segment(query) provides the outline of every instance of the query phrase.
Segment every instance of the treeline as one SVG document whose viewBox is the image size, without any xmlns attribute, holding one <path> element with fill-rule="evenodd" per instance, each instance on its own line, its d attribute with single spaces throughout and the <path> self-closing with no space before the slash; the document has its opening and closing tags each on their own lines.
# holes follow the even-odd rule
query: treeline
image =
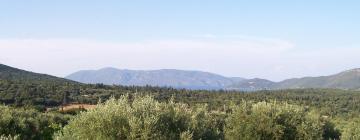
<svg viewBox="0 0 360 140">
<path fill-rule="evenodd" d="M 55 84 L 51 82 L 35 83 L 31 83 L 20 81 L 10 81 L 0 80 L 0 103 L 15 106 L 34 106 L 41 110 L 45 110 L 46 107 L 53 107 L 72 102 L 81 103 L 96 104 L 100 99 L 104 101 L 108 99 L 112 96 L 119 97 L 126 94 L 152 95 L 156 99 L 160 101 L 165 101 L 173 97 L 174 97 L 176 101 L 182 102 L 190 105 L 202 103 L 208 104 L 209 109 L 216 110 L 223 109 L 223 106 L 232 103 L 236 104 L 244 100 L 258 101 L 257 102 L 274 100 L 279 101 L 284 101 L 289 103 L 318 109 L 322 115 L 334 117 L 339 116 L 345 118 L 351 118 L 360 114 L 360 91 L 354 91 L 331 89 L 303 89 L 283 90 L 247 92 L 233 91 L 225 91 L 221 90 L 217 91 L 195 90 L 176 89 L 163 87 L 156 87 L 146 86 L 142 87 L 134 86 L 109 86 L 101 84 L 88 85 L 84 84 L 72 83 Z"/>
</svg>

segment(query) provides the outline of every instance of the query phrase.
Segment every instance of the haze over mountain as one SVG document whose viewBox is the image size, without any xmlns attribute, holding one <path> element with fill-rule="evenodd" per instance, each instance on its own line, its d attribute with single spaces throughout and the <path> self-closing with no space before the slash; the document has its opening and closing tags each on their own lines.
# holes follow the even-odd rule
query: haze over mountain
<svg viewBox="0 0 360 140">
<path fill-rule="evenodd" d="M 156 86 L 165 86 L 177 88 L 196 89 L 218 89 L 241 90 L 248 91 L 268 89 L 284 89 L 307 88 L 327 88 L 350 89 L 360 89 L 360 69 L 354 69 L 341 72 L 330 76 L 310 77 L 288 79 L 280 82 L 274 82 L 269 80 L 257 78 L 252 79 L 248 79 L 237 77 L 227 77 L 211 73 L 199 71 L 190 71 L 171 69 L 152 70 L 148 71 L 142 70 L 122 70 L 114 68 L 105 68 L 98 70 L 85 70 L 74 73 L 66 77 L 66 79 L 44 74 L 40 74 L 27 71 L 0 64 L 0 80 L 21 81 L 29 83 L 36 83 L 49 82 L 61 84 L 78 82 L 85 83 L 101 83 L 109 85 L 115 84 L 118 85 L 132 85 L 143 86 L 147 85 Z"/>
<path fill-rule="evenodd" d="M 140 70 L 122 70 L 114 68 L 105 68 L 98 70 L 86 70 L 73 73 L 65 78 L 84 83 L 101 83 L 110 85 L 114 84 L 125 85 L 137 85 L 141 86 L 145 85 L 160 86 L 168 86 L 177 88 L 200 89 L 221 89 L 244 90 L 249 91 L 253 90 L 274 89 L 303 88 L 328 88 L 351 89 L 360 89 L 360 69 L 355 69 L 342 72 L 338 74 L 327 76 L 316 77 L 294 78 L 278 82 L 274 82 L 269 80 L 257 78 L 251 79 L 247 79 L 236 77 L 227 77 L 212 73 L 197 71 L 188 71 L 171 69 L 153 70 L 148 71 Z"/>
<path fill-rule="evenodd" d="M 244 80 L 243 78 L 229 78 L 219 75 L 211 73 L 198 71 L 189 71 L 170 69 L 152 70 L 148 71 L 140 70 L 122 70 L 114 68 L 105 68 L 98 70 L 86 70 L 77 72 L 69 75 L 65 78 L 69 79 L 84 83 L 101 83 L 111 85 L 111 84 L 126 85 L 137 85 L 142 86 L 146 85 L 157 86 L 169 86 L 177 88 L 202 89 L 220 89 L 228 86 L 236 82 Z"/>
</svg>

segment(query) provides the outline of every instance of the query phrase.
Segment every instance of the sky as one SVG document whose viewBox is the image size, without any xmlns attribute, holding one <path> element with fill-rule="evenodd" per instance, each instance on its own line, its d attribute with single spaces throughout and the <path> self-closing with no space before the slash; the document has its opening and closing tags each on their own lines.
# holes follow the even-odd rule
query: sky
<svg viewBox="0 0 360 140">
<path fill-rule="evenodd" d="M 278 81 L 295 77 L 328 75 L 355 68 L 360 68 L 360 1 L 354 0 L 270 0 L 141 0 L 122 1 L 112 0 L 0 0 L 0 63 L 30 71 L 63 77 L 79 70 L 90 69 L 99 69 L 105 67 L 113 67 L 121 69 L 151 70 L 158 69 L 174 69 L 207 71 L 231 77 L 253 78 L 258 77 Z"/>
</svg>

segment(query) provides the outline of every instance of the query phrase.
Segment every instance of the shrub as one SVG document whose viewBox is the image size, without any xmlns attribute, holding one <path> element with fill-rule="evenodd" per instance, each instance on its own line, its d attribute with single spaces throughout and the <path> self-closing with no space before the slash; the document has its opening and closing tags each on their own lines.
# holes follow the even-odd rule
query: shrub
<svg viewBox="0 0 360 140">
<path fill-rule="evenodd" d="M 69 117 L 60 114 L 48 113 L 42 113 L 32 109 L 14 108 L 6 106 L 0 106 L 0 134 L 2 139 L 51 139 L 54 132 L 59 130 L 59 126 L 65 124 L 69 118 Z"/>
<path fill-rule="evenodd" d="M 8 135 L 10 136 L 1 135 L 0 138 L 0 140 L 18 140 L 19 139 L 18 136 L 14 136 Z"/>
<path fill-rule="evenodd" d="M 112 98 L 104 103 L 100 104 L 95 108 L 86 112 L 82 112 L 76 117 L 71 120 L 68 125 L 54 137 L 57 139 L 101 139 L 107 140 L 118 139 L 188 139 L 221 139 L 222 135 L 217 123 L 216 118 L 208 112 L 206 106 L 199 106 L 192 108 L 185 104 L 175 103 L 171 100 L 168 103 L 155 101 L 151 96 L 140 97 L 136 96 L 131 102 L 128 96 L 121 96 L 120 99 L 116 99 Z"/>
<path fill-rule="evenodd" d="M 86 109 L 82 108 L 71 108 L 73 109 L 63 110 L 65 111 L 60 111 L 60 113 L 65 114 L 74 115 L 78 114 L 83 111 L 88 111 Z"/>
<path fill-rule="evenodd" d="M 232 108 L 232 112 L 229 116 L 226 121 L 225 134 L 225 139 L 236 139 L 243 138 L 241 139 L 268 140 L 281 140 L 294 139 L 315 140 L 322 139 L 323 130 L 322 129 L 322 124 L 320 120 L 318 115 L 314 115 L 307 112 L 302 108 L 298 106 L 291 105 L 284 103 L 278 103 L 274 102 L 270 103 L 265 102 L 261 102 L 254 104 L 246 102 L 238 106 Z"/>
<path fill-rule="evenodd" d="M 344 131 L 341 136 L 342 140 L 359 140 L 360 138 L 360 118 L 357 118 L 351 121 L 345 126 Z"/>
</svg>

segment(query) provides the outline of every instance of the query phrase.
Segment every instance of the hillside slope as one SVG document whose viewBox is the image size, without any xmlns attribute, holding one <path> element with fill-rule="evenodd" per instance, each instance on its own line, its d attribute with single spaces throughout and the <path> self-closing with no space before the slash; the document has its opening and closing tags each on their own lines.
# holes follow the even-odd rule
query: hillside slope
<svg viewBox="0 0 360 140">
<path fill-rule="evenodd" d="M 72 83 L 76 83 L 76 82 L 66 79 L 48 75 L 44 74 L 41 74 L 23 70 L 12 67 L 2 64 L 0 64 L 0 80 L 17 81 L 32 83 L 54 83 L 59 84 Z"/>
<path fill-rule="evenodd" d="M 350 89 L 360 89 L 360 69 L 351 69 L 353 70 L 349 70 L 333 75 L 327 76 L 313 77 L 297 78 L 285 80 L 281 82 L 274 84 L 276 85 L 272 88 L 278 89 L 291 88 L 329 88 Z"/>
<path fill-rule="evenodd" d="M 12 104 L 16 106 L 31 105 L 35 105 L 42 109 L 46 106 L 56 106 L 60 105 L 63 101 L 65 97 L 73 100 L 76 99 L 75 96 L 78 97 L 80 92 L 80 88 L 83 84 L 73 81 L 62 78 L 57 77 L 44 74 L 35 73 L 11 67 L 6 65 L 0 64 L 0 104 Z"/>
</svg>

